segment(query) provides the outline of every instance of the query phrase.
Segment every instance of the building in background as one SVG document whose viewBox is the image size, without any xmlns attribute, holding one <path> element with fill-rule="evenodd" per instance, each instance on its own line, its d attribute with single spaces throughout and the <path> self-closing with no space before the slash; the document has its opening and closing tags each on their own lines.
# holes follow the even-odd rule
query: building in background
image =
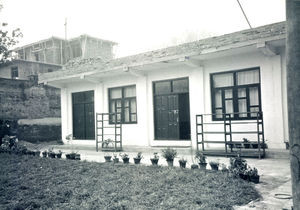
<svg viewBox="0 0 300 210">
<path fill-rule="evenodd" d="M 37 84 L 38 78 L 38 74 L 42 73 L 53 72 L 61 70 L 64 65 L 71 60 L 76 63 L 76 59 L 99 58 L 104 61 L 114 58 L 113 48 L 116 43 L 109 41 L 96 38 L 86 35 L 82 35 L 73 39 L 65 40 L 60 38 L 54 37 L 36 42 L 14 49 L 13 53 L 14 58 L 13 61 L 0 65 L 0 122 L 8 121 L 20 140 L 24 140 L 33 142 L 42 141 L 57 140 L 61 138 L 61 124 L 60 119 L 61 115 L 60 90 L 56 88 L 45 85 Z"/>
<path fill-rule="evenodd" d="M 67 40 L 56 37 L 53 37 L 23 46 L 17 48 L 13 50 L 15 59 L 11 62 L 4 64 L 0 66 L 0 78 L 15 79 L 28 80 L 36 78 L 39 73 L 53 72 L 61 69 L 63 64 L 64 65 L 70 60 L 78 58 L 92 58 L 99 57 L 104 60 L 109 60 L 114 57 L 113 48 L 116 44 L 115 42 L 92 37 L 88 35 L 81 35 L 81 36 Z"/>
</svg>

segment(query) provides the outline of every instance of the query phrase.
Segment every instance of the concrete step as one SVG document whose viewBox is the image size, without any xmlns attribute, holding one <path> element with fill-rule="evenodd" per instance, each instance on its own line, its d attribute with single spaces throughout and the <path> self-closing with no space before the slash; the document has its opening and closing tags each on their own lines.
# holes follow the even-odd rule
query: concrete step
<svg viewBox="0 0 300 210">
<path fill-rule="evenodd" d="M 283 149 L 266 149 L 266 158 L 282 159 L 289 159 L 289 150 Z"/>
</svg>

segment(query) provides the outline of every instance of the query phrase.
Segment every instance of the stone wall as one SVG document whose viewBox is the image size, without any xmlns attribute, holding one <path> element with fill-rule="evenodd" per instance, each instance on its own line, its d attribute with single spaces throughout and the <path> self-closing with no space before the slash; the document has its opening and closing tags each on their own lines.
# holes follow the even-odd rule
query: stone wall
<svg viewBox="0 0 300 210">
<path fill-rule="evenodd" d="M 12 125 L 13 133 L 17 132 L 19 139 L 33 142 L 38 141 L 53 140 L 57 140 L 61 138 L 60 111 L 60 90 L 52 87 L 41 85 L 37 85 L 35 81 L 13 80 L 0 78 L 0 121 L 8 120 Z"/>
</svg>

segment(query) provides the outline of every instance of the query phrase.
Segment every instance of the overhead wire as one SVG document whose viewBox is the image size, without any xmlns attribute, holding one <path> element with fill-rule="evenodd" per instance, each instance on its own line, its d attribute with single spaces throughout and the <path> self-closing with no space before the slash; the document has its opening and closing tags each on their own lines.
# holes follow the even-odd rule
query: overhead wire
<svg viewBox="0 0 300 210">
<path fill-rule="evenodd" d="M 246 15 L 246 13 L 245 13 L 241 4 L 239 1 L 239 0 L 236 1 L 238 2 L 240 9 L 241 9 L 244 16 L 250 28 L 251 30 L 252 28 L 252 27 Z"/>
</svg>

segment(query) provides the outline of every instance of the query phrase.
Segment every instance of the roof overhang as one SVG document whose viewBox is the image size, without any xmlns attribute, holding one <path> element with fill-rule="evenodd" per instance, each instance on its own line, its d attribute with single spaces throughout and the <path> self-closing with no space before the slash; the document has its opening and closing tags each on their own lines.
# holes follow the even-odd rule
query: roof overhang
<svg viewBox="0 0 300 210">
<path fill-rule="evenodd" d="M 127 75 L 131 75 L 139 77 L 147 74 L 147 72 L 159 70 L 174 67 L 183 67 L 186 69 L 194 69 L 202 66 L 203 61 L 211 59 L 244 54 L 254 52 L 258 52 L 262 53 L 266 56 L 272 56 L 278 54 L 278 49 L 284 47 L 285 47 L 285 34 L 282 34 L 266 38 L 253 40 L 212 48 L 205 49 L 201 51 L 183 54 L 178 54 L 170 56 L 165 56 L 147 61 L 140 61 L 138 60 L 127 65 L 126 64 L 115 66 L 114 67 L 101 69 L 96 66 L 91 66 L 83 72 L 79 71 L 79 72 L 71 70 L 65 70 L 39 75 L 39 83 L 42 83 L 61 88 L 66 87 L 68 84 L 76 82 L 85 82 L 100 83 L 110 78 L 118 77 Z"/>
</svg>

